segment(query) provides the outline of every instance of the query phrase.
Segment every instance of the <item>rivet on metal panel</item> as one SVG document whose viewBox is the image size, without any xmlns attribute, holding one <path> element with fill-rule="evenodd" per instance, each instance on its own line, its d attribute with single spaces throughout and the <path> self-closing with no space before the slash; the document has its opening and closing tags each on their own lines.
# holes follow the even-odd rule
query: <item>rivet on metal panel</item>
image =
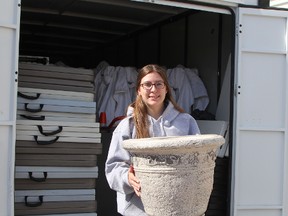
<svg viewBox="0 0 288 216">
<path fill-rule="evenodd" d="M 242 33 L 242 30 L 239 29 L 239 33 Z M 240 29 L 242 26 L 242 24 L 239 24 Z"/>
</svg>

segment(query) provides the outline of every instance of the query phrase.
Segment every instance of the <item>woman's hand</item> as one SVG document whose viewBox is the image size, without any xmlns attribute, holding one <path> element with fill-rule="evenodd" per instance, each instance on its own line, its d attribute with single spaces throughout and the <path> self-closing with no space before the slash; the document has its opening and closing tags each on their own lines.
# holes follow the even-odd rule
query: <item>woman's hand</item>
<svg viewBox="0 0 288 216">
<path fill-rule="evenodd" d="M 129 183 L 133 188 L 136 194 L 136 195 L 140 197 L 141 193 L 141 189 L 140 182 L 136 176 L 135 175 L 134 169 L 132 165 L 131 165 L 128 171 L 128 181 Z"/>
</svg>

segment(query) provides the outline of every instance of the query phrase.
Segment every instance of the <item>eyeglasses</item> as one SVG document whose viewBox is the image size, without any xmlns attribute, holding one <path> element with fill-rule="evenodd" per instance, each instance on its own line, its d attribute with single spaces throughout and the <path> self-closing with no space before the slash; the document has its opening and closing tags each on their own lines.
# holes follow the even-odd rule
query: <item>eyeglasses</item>
<svg viewBox="0 0 288 216">
<path fill-rule="evenodd" d="M 166 86 L 165 85 L 163 81 L 159 81 L 153 84 L 152 82 L 145 82 L 141 84 L 140 85 L 146 90 L 151 90 L 153 85 L 154 85 L 156 89 L 162 89 Z"/>
</svg>

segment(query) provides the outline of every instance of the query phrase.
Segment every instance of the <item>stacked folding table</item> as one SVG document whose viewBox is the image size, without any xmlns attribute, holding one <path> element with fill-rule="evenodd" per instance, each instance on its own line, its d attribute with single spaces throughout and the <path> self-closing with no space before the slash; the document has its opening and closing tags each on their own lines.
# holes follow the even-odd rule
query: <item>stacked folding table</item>
<svg viewBox="0 0 288 216">
<path fill-rule="evenodd" d="M 19 83 L 17 107 L 16 142 L 15 204 L 15 215 L 62 215 L 93 216 L 97 215 L 96 182 L 98 175 L 97 156 L 102 153 L 100 126 L 95 117 L 96 109 L 93 90 L 93 72 L 92 70 L 24 63 L 19 65 Z"/>
</svg>

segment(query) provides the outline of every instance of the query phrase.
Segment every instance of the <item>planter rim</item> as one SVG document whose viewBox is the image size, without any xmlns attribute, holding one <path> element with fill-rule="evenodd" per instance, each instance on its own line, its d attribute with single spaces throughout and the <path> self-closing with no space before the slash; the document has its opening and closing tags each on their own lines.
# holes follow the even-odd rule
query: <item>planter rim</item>
<svg viewBox="0 0 288 216">
<path fill-rule="evenodd" d="M 196 148 L 212 146 L 218 147 L 224 144 L 225 140 L 222 135 L 212 134 L 207 134 L 203 135 L 196 135 L 176 136 L 156 137 L 136 139 L 132 139 L 124 140 L 122 144 L 123 144 L 123 148 L 124 148 L 129 151 L 136 151 L 147 150 L 151 149 L 155 150 L 159 149 L 159 150 L 163 149 L 171 148 L 169 149 L 178 148 L 192 149 Z"/>
</svg>

